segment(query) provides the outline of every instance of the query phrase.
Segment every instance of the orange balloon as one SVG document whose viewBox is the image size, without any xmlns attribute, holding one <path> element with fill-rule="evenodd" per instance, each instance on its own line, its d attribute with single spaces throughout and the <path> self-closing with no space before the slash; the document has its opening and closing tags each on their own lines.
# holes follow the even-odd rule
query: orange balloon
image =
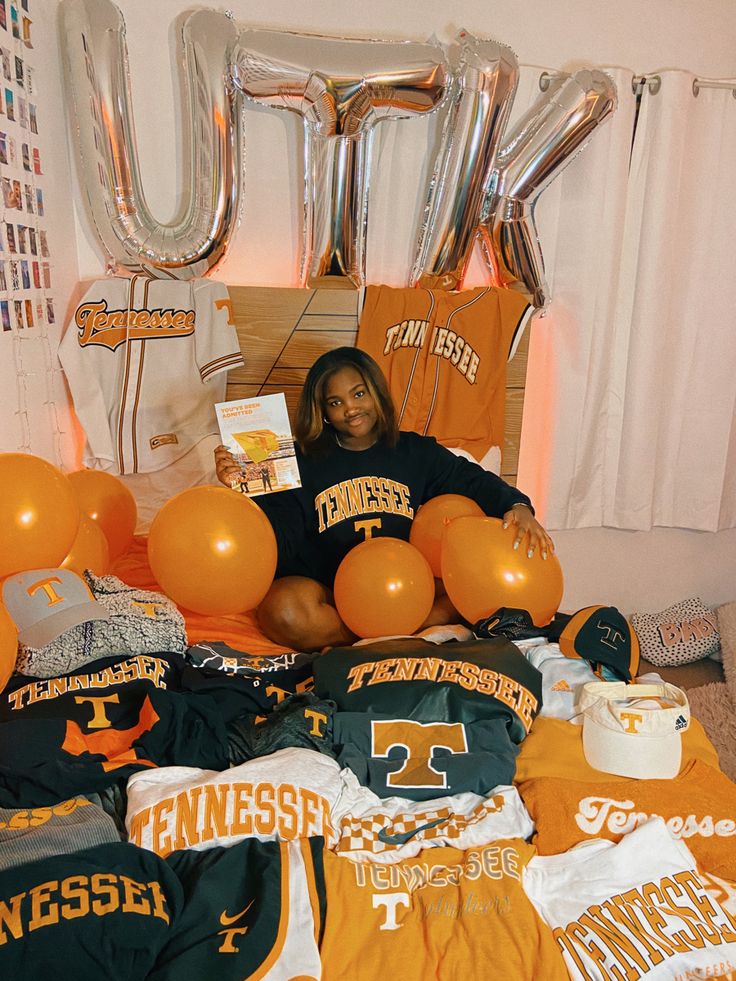
<svg viewBox="0 0 736 981">
<path fill-rule="evenodd" d="M 431 499 L 419 507 L 411 526 L 409 541 L 420 550 L 429 563 L 435 577 L 441 577 L 441 549 L 443 532 L 447 523 L 457 517 L 465 515 L 483 516 L 484 512 L 476 502 L 465 496 L 454 494 L 444 494 Z"/>
<path fill-rule="evenodd" d="M 57 567 L 68 552 L 76 536 L 80 515 L 79 507 L 67 477 L 48 461 L 33 455 L 22 453 L 0 453 L 0 577 L 36 568 Z"/>
<path fill-rule="evenodd" d="M 70 474 L 69 478 L 82 511 L 98 525 L 104 533 L 109 545 L 109 557 L 111 561 L 126 551 L 134 536 L 137 520 L 137 505 L 131 492 L 119 478 L 107 472 L 96 470 L 81 470 Z"/>
<path fill-rule="evenodd" d="M 90 518 L 86 514 L 82 514 L 77 535 L 69 553 L 60 565 L 82 575 L 87 568 L 98 576 L 103 576 L 108 572 L 110 565 L 110 557 L 108 541 L 102 529 Z"/>
<path fill-rule="evenodd" d="M 201 486 L 183 491 L 166 503 L 154 517 L 148 537 L 148 556 L 151 569 L 161 589 L 181 607 L 207 615 L 226 615 L 254 609 L 266 594 L 273 580 L 277 558 L 276 539 L 268 518 L 252 500 L 225 487 Z"/>
<path fill-rule="evenodd" d="M 337 610 L 345 624 L 359 637 L 372 637 L 397 634 L 411 634 L 421 626 L 432 608 L 435 593 L 434 580 L 430 566 L 419 550 L 409 543 L 392 537 L 378 537 L 369 539 L 354 547 L 341 562 L 334 581 L 334 597 Z"/>
<path fill-rule="evenodd" d="M 17 628 L 6 608 L 0 604 L 0 692 L 4 689 L 14 670 L 17 658 L 18 642 Z"/>
<path fill-rule="evenodd" d="M 467 621 L 473 623 L 503 607 L 524 609 L 529 613 L 535 625 L 541 627 L 549 623 L 557 611 L 563 595 L 563 577 L 559 561 L 553 553 L 545 561 L 537 550 L 531 559 L 522 549 L 513 550 L 515 531 L 513 526 L 503 530 L 501 519 L 469 516 L 456 518 L 447 526 L 443 540 L 442 557 L 442 579 L 451 602 Z"/>
</svg>

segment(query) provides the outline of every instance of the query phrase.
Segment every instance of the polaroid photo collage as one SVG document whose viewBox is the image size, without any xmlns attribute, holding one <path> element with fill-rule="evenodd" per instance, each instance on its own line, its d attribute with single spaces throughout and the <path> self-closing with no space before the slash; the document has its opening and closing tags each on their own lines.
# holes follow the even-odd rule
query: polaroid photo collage
<svg viewBox="0 0 736 981">
<path fill-rule="evenodd" d="M 36 186 L 36 178 L 43 175 L 40 149 L 32 145 L 33 136 L 38 135 L 38 112 L 33 69 L 27 61 L 28 49 L 32 49 L 31 33 L 30 0 L 0 0 L 0 187 L 4 212 L 0 225 L 0 321 L 3 331 L 55 324 L 54 300 L 44 293 L 53 287 L 47 230 L 38 227 L 45 214 L 43 188 Z"/>
</svg>

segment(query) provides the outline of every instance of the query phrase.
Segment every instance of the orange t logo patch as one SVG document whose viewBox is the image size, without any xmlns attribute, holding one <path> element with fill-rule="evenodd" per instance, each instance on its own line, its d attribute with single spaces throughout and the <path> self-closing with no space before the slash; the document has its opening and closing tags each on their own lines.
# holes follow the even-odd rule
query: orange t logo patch
<svg viewBox="0 0 736 981">
<path fill-rule="evenodd" d="M 406 752 L 406 760 L 400 769 L 388 775 L 387 786 L 401 788 L 445 788 L 447 784 L 447 774 L 434 768 L 432 764 L 435 749 L 444 748 L 453 753 L 467 753 L 468 749 L 464 725 L 460 723 L 423 723 L 407 720 L 375 721 L 371 722 L 371 755 L 378 758 L 387 758 L 393 747 L 402 747 Z"/>
<path fill-rule="evenodd" d="M 119 700 L 116 695 L 111 697 L 79 697 L 74 700 L 79 704 L 91 701 L 93 710 L 92 720 L 88 724 L 89 729 L 93 727 L 98 731 L 92 732 L 84 732 L 79 724 L 71 720 L 67 721 L 66 734 L 62 749 L 73 755 L 80 756 L 86 753 L 105 756 L 105 760 L 101 765 L 106 772 L 134 763 L 154 767 L 154 763 L 138 756 L 132 744 L 139 737 L 152 729 L 160 719 L 147 695 L 142 705 L 137 724 L 129 729 L 121 730 L 113 728 L 111 723 L 105 712 L 106 703 L 115 703 Z"/>
</svg>

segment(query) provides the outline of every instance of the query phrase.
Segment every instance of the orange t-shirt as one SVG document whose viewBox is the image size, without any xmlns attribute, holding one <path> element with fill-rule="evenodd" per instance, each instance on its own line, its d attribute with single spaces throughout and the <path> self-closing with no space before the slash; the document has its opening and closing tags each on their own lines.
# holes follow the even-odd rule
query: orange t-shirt
<svg viewBox="0 0 736 981">
<path fill-rule="evenodd" d="M 583 727 L 570 722 L 537 715 L 527 736 L 522 743 L 516 764 L 514 783 L 518 786 L 531 779 L 539 777 L 551 777 L 589 782 L 610 781 L 622 781 L 628 778 L 605 773 L 590 766 L 586 761 L 583 749 Z M 717 752 L 699 722 L 691 717 L 689 728 L 683 733 L 681 773 L 693 759 L 698 759 L 716 769 L 720 769 Z"/>
<path fill-rule="evenodd" d="M 676 778 L 661 779 L 585 782 L 544 777 L 525 782 L 518 788 L 536 826 L 534 842 L 540 855 L 551 855 L 566 851 L 581 842 L 596 838 L 605 838 L 616 842 L 654 815 L 663 817 L 671 836 L 684 840 L 702 870 L 727 879 L 736 879 L 736 785 L 726 775 L 698 760 L 691 760 Z"/>
<path fill-rule="evenodd" d="M 325 981 L 385 981 L 388 976 L 405 981 L 426 981 L 430 978 L 508 978 L 517 981 L 567 981 L 568 973 L 551 931 L 541 919 L 523 890 L 520 872 L 536 851 L 521 839 L 507 839 L 466 851 L 445 847 L 426 849 L 418 857 L 395 864 L 357 863 L 325 851 L 324 859 L 327 907 L 324 937 L 320 950 Z"/>
</svg>

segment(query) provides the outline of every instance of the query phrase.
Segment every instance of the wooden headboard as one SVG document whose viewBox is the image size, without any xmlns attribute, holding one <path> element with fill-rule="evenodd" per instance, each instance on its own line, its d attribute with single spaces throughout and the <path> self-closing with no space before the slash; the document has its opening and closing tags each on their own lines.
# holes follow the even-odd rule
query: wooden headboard
<svg viewBox="0 0 736 981">
<path fill-rule="evenodd" d="M 229 287 L 240 344 L 246 363 L 244 368 L 230 371 L 226 397 L 233 399 L 283 391 L 292 417 L 307 370 L 316 358 L 327 350 L 344 345 L 354 345 L 357 334 L 358 318 L 357 314 L 358 292 L 351 289 L 305 289 L 253 287 Z M 527 360 L 528 334 L 526 330 L 513 359 L 507 367 L 505 431 L 501 474 L 510 484 L 516 481 Z"/>
</svg>

